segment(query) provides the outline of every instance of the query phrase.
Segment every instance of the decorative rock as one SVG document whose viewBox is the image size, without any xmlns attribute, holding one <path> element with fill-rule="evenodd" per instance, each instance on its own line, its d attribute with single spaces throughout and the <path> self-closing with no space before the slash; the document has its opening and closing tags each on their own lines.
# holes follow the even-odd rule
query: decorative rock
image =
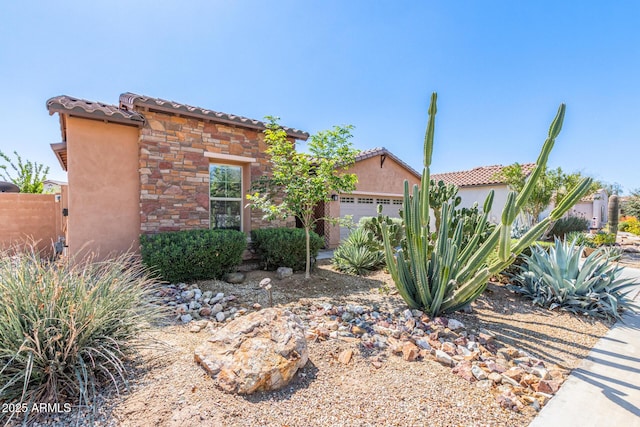
<svg viewBox="0 0 640 427">
<path fill-rule="evenodd" d="M 512 379 L 517 382 L 519 382 L 524 374 L 526 374 L 524 370 L 518 367 L 513 367 L 509 369 L 503 374 L 503 375 Z"/>
<path fill-rule="evenodd" d="M 189 314 L 185 314 L 180 316 L 180 320 L 184 323 L 189 323 L 194 318 Z"/>
<path fill-rule="evenodd" d="M 217 293 L 216 296 L 211 298 L 210 300 L 210 304 L 214 304 L 219 302 L 220 301 L 224 298 L 224 293 Z"/>
<path fill-rule="evenodd" d="M 205 291 L 204 293 L 203 291 L 202 297 L 205 299 L 211 299 L 213 295 L 213 292 L 211 291 Z"/>
<path fill-rule="evenodd" d="M 211 309 L 211 313 L 212 315 L 216 315 L 224 310 L 224 308 L 221 303 L 216 303 Z"/>
<path fill-rule="evenodd" d="M 212 311 L 210 307 L 202 307 L 199 311 L 199 315 L 205 317 L 210 316 L 212 313 Z"/>
<path fill-rule="evenodd" d="M 338 361 L 344 365 L 348 365 L 350 362 L 352 358 L 353 354 L 353 350 L 349 349 L 342 351 L 338 356 Z"/>
<path fill-rule="evenodd" d="M 225 275 L 225 281 L 228 283 L 234 284 L 238 284 L 243 283 L 246 277 L 244 273 L 238 272 L 232 272 Z"/>
<path fill-rule="evenodd" d="M 197 333 L 201 331 L 202 328 L 199 325 L 195 324 L 191 324 L 189 328 L 189 332 L 193 333 Z"/>
<path fill-rule="evenodd" d="M 354 315 L 352 313 L 348 312 L 344 312 L 341 317 L 343 322 L 349 322 L 354 319 Z"/>
<path fill-rule="evenodd" d="M 450 355 L 449 355 L 443 351 L 439 350 L 435 351 L 436 360 L 442 364 L 451 367 L 453 364 L 453 360 Z"/>
<path fill-rule="evenodd" d="M 465 325 L 461 322 L 455 319 L 449 319 L 448 322 L 448 328 L 452 330 L 464 329 L 465 327 Z"/>
<path fill-rule="evenodd" d="M 551 380 L 541 380 L 537 385 L 533 385 L 534 391 L 549 394 L 554 394 L 559 390 L 560 385 L 557 381 Z"/>
<path fill-rule="evenodd" d="M 287 267 L 279 267 L 276 271 L 276 278 L 281 280 L 285 278 L 291 277 L 293 275 L 293 271 L 291 268 Z"/>
<path fill-rule="evenodd" d="M 201 308 L 202 306 L 200 303 L 195 300 L 192 300 L 189 304 L 189 310 L 197 310 Z"/>
<path fill-rule="evenodd" d="M 428 341 L 423 339 L 420 339 L 416 341 L 416 344 L 419 348 L 424 349 L 430 351 L 432 348 Z"/>
<path fill-rule="evenodd" d="M 354 325 L 351 330 L 352 333 L 356 335 L 362 335 L 366 333 L 367 331 L 361 327 Z"/>
<path fill-rule="evenodd" d="M 402 347 L 402 354 L 403 360 L 411 362 L 412 361 L 416 360 L 419 354 L 419 350 L 417 346 L 411 342 L 406 342 Z"/>
<path fill-rule="evenodd" d="M 194 298 L 195 294 L 194 290 L 186 290 L 181 293 L 181 298 L 186 301 L 188 301 Z"/>
<path fill-rule="evenodd" d="M 472 371 L 472 366 L 469 361 L 465 361 L 460 363 L 452 369 L 452 372 L 457 375 L 470 382 L 476 381 Z"/>
<path fill-rule="evenodd" d="M 492 382 L 496 384 L 500 384 L 502 381 L 502 376 L 500 373 L 496 372 L 492 372 L 488 375 L 488 379 L 492 381 Z"/>
<path fill-rule="evenodd" d="M 545 368 L 539 367 L 535 367 L 531 368 L 531 373 L 543 380 L 548 380 L 552 378 L 552 377 L 549 372 Z"/>
<path fill-rule="evenodd" d="M 475 365 L 471 367 L 471 371 L 473 375 L 476 379 L 480 381 L 485 380 L 488 378 L 486 373 L 484 371 L 480 366 Z"/>
<path fill-rule="evenodd" d="M 308 359 L 308 352 L 303 325 L 300 319 L 290 312 L 274 308 L 268 308 L 236 319 L 217 331 L 206 343 L 196 349 L 194 357 L 215 380 L 217 385 L 225 391 L 232 393 L 249 394 L 259 391 L 265 391 L 278 389 L 288 384 L 298 370 L 305 365 Z"/>
<path fill-rule="evenodd" d="M 225 316 L 226 317 L 224 312 L 218 312 L 215 316 L 217 321 L 219 322 L 223 322 L 225 320 Z"/>
</svg>

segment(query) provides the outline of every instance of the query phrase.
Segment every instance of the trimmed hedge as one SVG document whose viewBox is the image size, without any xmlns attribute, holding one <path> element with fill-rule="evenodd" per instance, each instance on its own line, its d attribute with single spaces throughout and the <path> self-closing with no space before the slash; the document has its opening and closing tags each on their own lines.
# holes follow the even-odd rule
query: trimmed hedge
<svg viewBox="0 0 640 427">
<path fill-rule="evenodd" d="M 178 282 L 205 279 L 222 278 L 224 274 L 231 272 L 242 262 L 242 255 L 247 246 L 245 233 L 233 230 L 212 230 L 204 229 L 161 233 L 153 235 L 144 235 L 140 236 L 142 258 L 145 266 L 159 275 L 162 279 L 173 283 Z"/>
<path fill-rule="evenodd" d="M 261 258 L 261 262 L 264 268 L 268 270 L 274 270 L 280 267 L 289 267 L 296 271 L 304 270 L 306 265 L 306 241 L 304 229 L 294 228 L 272 228 L 268 229 L 260 229 L 251 231 L 252 241 L 254 247 Z M 312 231 L 310 234 L 310 255 L 313 260 L 324 245 L 324 239 Z"/>
</svg>

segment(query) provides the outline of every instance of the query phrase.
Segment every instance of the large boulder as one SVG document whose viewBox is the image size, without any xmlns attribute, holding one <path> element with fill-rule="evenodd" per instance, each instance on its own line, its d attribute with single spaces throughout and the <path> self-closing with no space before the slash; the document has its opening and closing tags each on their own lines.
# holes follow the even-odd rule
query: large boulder
<svg viewBox="0 0 640 427">
<path fill-rule="evenodd" d="M 226 392 L 244 394 L 278 389 L 288 384 L 298 370 L 304 366 L 308 359 L 308 351 L 303 324 L 297 316 L 290 312 L 275 308 L 269 308 L 235 319 L 217 331 L 202 345 L 196 348 L 194 358 L 216 381 L 217 385 Z"/>
</svg>

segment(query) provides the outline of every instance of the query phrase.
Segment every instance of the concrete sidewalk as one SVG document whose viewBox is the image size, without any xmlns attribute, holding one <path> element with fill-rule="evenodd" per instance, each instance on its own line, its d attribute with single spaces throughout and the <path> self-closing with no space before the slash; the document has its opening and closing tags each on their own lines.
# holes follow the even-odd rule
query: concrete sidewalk
<svg viewBox="0 0 640 427">
<path fill-rule="evenodd" d="M 618 322 L 612 328 L 594 347 L 578 368 L 574 369 L 559 391 L 532 422 L 529 427 L 579 427 L 602 426 L 640 427 L 640 313 L 628 313 L 623 316 L 624 322 Z M 634 278 L 638 284 L 634 292 L 634 300 L 640 304 L 640 269 L 625 268 L 624 276 Z"/>
</svg>

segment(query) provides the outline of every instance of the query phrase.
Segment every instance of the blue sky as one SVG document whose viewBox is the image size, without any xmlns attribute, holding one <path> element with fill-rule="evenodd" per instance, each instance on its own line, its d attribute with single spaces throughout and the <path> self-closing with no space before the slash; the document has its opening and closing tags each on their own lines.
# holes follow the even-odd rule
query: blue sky
<svg viewBox="0 0 640 427">
<path fill-rule="evenodd" d="M 430 93 L 437 90 L 439 99 L 432 173 L 462 170 L 484 165 L 534 162 L 560 102 L 568 104 L 565 125 L 548 162 L 569 172 L 580 171 L 605 181 L 621 183 L 626 193 L 640 186 L 640 26 L 640 2 L 634 1 L 486 1 L 183 1 L 35 2 L 0 2 L 0 80 L 2 87 L 0 150 L 49 165 L 51 179 L 66 179 L 48 144 L 61 140 L 57 116 L 49 116 L 44 105 L 48 98 L 62 94 L 116 104 L 120 93 L 128 91 L 259 119 L 267 115 L 279 115 L 283 124 L 314 133 L 334 125 L 354 124 L 353 143 L 359 150 L 383 145 L 417 169 L 422 169 L 422 144 Z"/>
</svg>

